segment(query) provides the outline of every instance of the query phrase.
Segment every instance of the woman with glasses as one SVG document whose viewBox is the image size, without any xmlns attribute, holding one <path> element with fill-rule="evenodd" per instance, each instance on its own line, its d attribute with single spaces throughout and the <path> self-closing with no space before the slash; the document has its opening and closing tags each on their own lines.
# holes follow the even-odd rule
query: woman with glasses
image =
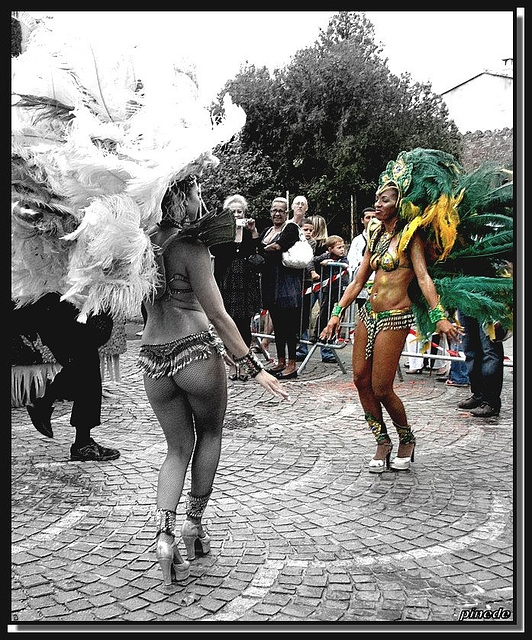
<svg viewBox="0 0 532 640">
<path fill-rule="evenodd" d="M 303 281 L 303 270 L 288 268 L 282 264 L 282 254 L 295 244 L 299 239 L 299 228 L 297 224 L 287 223 L 288 203 L 287 198 L 277 197 L 272 202 L 270 211 L 272 226 L 265 229 L 259 237 L 259 250 L 265 259 L 262 275 L 262 299 L 263 309 L 268 310 L 273 326 L 277 355 L 277 363 L 268 370 L 280 380 L 292 379 L 297 377 L 296 353 L 301 316 Z"/>
</svg>

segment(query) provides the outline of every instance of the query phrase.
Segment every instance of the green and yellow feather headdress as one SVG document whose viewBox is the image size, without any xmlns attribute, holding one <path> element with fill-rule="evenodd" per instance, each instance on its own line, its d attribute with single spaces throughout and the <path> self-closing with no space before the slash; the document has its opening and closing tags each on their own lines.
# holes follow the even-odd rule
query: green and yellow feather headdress
<svg viewBox="0 0 532 640">
<path fill-rule="evenodd" d="M 455 195 L 456 184 L 463 171 L 452 155 L 438 150 L 418 148 L 400 152 L 396 159 L 389 162 L 379 178 L 377 195 L 389 188 L 395 188 L 398 192 L 398 207 L 400 219 L 406 222 L 399 246 L 399 251 L 404 251 L 416 230 L 427 229 L 434 259 L 443 260 L 447 257 L 456 240 L 459 218 L 457 207 L 461 200 L 462 194 Z"/>
</svg>

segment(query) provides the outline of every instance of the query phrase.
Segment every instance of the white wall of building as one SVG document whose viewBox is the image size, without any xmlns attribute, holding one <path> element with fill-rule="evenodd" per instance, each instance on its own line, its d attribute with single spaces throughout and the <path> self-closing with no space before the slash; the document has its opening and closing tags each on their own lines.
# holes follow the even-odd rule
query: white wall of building
<svg viewBox="0 0 532 640">
<path fill-rule="evenodd" d="M 453 120 L 461 133 L 502 129 L 508 127 L 513 129 L 513 118 L 514 114 L 513 101 L 513 80 L 511 76 L 489 72 L 484 72 L 441 95 L 448 108 L 450 116 Z"/>
</svg>

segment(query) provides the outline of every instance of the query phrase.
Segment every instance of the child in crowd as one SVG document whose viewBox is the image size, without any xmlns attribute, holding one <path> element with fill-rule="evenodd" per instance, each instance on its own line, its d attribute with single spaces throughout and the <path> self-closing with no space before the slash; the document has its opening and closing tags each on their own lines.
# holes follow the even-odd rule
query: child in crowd
<svg viewBox="0 0 532 640">
<path fill-rule="evenodd" d="M 311 218 L 304 218 L 302 222 L 301 229 L 303 232 L 307 241 L 311 246 L 314 252 L 316 245 L 316 239 L 313 237 L 314 225 Z"/>
<path fill-rule="evenodd" d="M 349 276 L 346 270 L 336 267 L 330 268 L 329 263 L 341 263 L 345 264 L 347 269 L 349 264 L 346 254 L 346 249 L 344 240 L 339 235 L 330 235 L 325 242 L 326 252 L 314 257 L 314 270 L 321 273 L 321 280 L 327 284 L 322 285 L 320 292 L 320 308 L 318 320 L 315 329 L 315 334 L 316 340 L 325 326 L 326 326 L 334 305 L 338 302 L 349 283 Z M 322 347 L 321 350 L 322 362 L 336 362 L 332 348 Z M 326 281 L 341 273 L 341 278 L 333 281 L 326 282 Z"/>
</svg>

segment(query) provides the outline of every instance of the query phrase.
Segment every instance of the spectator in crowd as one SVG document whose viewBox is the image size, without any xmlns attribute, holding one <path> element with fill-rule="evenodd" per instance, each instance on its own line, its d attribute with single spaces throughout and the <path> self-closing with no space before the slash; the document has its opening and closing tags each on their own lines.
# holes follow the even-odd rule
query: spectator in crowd
<svg viewBox="0 0 532 640">
<path fill-rule="evenodd" d="M 297 195 L 293 200 L 292 205 L 293 218 L 292 216 L 291 221 L 295 223 L 301 227 L 304 219 L 307 215 L 308 207 L 308 202 L 306 197 L 301 195 Z"/>
<path fill-rule="evenodd" d="M 470 397 L 458 403 L 458 407 L 469 411 L 472 416 L 483 418 L 495 417 L 499 415 L 501 407 L 501 395 L 503 382 L 504 360 L 504 348 L 503 343 L 494 333 L 493 340 L 488 333 L 487 328 L 476 319 L 466 315 L 459 310 L 457 316 L 464 330 L 463 343 L 463 348 L 466 358 L 465 363 L 467 370 L 471 391 Z"/>
<path fill-rule="evenodd" d="M 300 332 L 300 341 L 298 344 L 296 352 L 296 361 L 303 361 L 308 353 L 308 346 L 306 342 L 309 338 L 309 332 L 311 313 L 311 301 L 313 298 L 313 292 L 309 291 L 314 283 L 319 280 L 319 274 L 314 271 L 314 264 L 313 260 L 305 270 L 303 285 L 304 292 L 302 306 L 302 314 Z M 303 218 L 301 228 L 306 239 L 311 246 L 314 253 L 316 242 L 313 236 L 313 224 L 311 218 Z"/>
<path fill-rule="evenodd" d="M 312 248 L 314 252 L 316 245 L 316 241 L 313 236 L 314 226 L 311 218 L 306 217 L 302 221 L 301 228 L 305 237 L 305 238 Z"/>
<path fill-rule="evenodd" d="M 439 376 L 436 379 L 441 382 L 445 382 L 446 386 L 453 387 L 469 388 L 469 380 L 467 366 L 464 360 L 452 360 L 450 365 L 448 374 Z M 461 335 L 459 338 L 450 344 L 449 351 L 451 356 L 456 357 L 464 357 L 463 344 L 463 339 Z M 455 315 L 455 321 L 459 322 L 457 312 Z"/>
<path fill-rule="evenodd" d="M 263 308 L 268 310 L 273 326 L 277 355 L 277 363 L 268 370 L 280 380 L 289 380 L 297 377 L 296 351 L 301 315 L 302 304 L 303 270 L 288 268 L 282 264 L 282 253 L 287 250 L 299 240 L 299 227 L 295 224 L 287 224 L 288 202 L 284 197 L 277 197 L 272 202 L 270 211 L 272 226 L 265 228 L 259 239 L 259 250 L 266 259 L 262 275 L 262 296 Z"/>
<path fill-rule="evenodd" d="M 260 274 L 258 269 L 250 260 L 258 258 L 257 245 L 259 235 L 253 218 L 248 217 L 248 204 L 246 199 L 238 193 L 226 198 L 223 207 L 232 211 L 236 221 L 236 233 L 234 241 L 213 245 L 210 250 L 214 258 L 214 275 L 222 296 L 225 308 L 234 321 L 244 342 L 251 348 L 252 337 L 251 326 L 252 319 L 261 309 L 260 282 Z M 249 378 L 246 373 L 238 371 L 236 365 L 230 364 L 229 379 L 245 381 Z"/>
<path fill-rule="evenodd" d="M 425 359 L 420 354 L 422 349 L 422 345 L 419 339 L 415 324 L 413 324 L 410 329 L 405 341 L 405 351 L 411 354 L 408 358 L 408 364 L 406 373 L 414 375 L 418 374 L 422 374 L 425 367 Z"/>
<path fill-rule="evenodd" d="M 315 328 L 315 340 L 317 341 L 321 332 L 325 327 L 334 306 L 343 294 L 349 282 L 349 275 L 341 271 L 339 267 L 329 268 L 330 263 L 344 263 L 348 268 L 348 261 L 345 255 L 345 242 L 339 235 L 330 235 L 326 241 L 327 251 L 321 255 L 314 258 L 314 271 L 320 271 L 320 279 L 323 284 L 319 293 L 320 306 L 319 313 Z M 321 347 L 322 362 L 329 363 L 337 362 L 332 347 Z M 339 279 L 332 282 L 332 277 L 341 274 Z"/>
<path fill-rule="evenodd" d="M 367 245 L 367 228 L 369 223 L 375 216 L 375 208 L 373 206 L 363 209 L 360 219 L 364 228 L 361 233 L 354 237 L 348 252 L 347 257 L 349 264 L 349 268 L 355 276 L 362 261 Z M 364 305 L 368 298 L 370 289 L 374 279 L 374 273 L 372 273 L 365 286 L 358 295 L 356 302 L 358 310 Z"/>
<path fill-rule="evenodd" d="M 314 229 L 313 232 L 313 236 L 316 241 L 316 245 L 314 251 L 315 255 L 320 255 L 327 251 L 326 244 L 326 240 L 328 236 L 328 230 L 326 220 L 320 215 L 312 215 L 311 218 Z"/>
<path fill-rule="evenodd" d="M 325 218 L 320 215 L 310 216 L 313 226 L 313 237 L 315 241 L 315 245 L 313 248 L 315 256 L 325 253 L 327 250 L 325 243 L 328 236 L 328 230 Z M 316 319 L 316 308 L 319 307 L 319 290 L 311 293 L 310 296 L 310 317 L 309 334 L 313 335 Z M 319 269 L 316 273 L 312 267 L 310 276 L 313 282 L 315 283 L 319 281 L 321 276 Z"/>
<path fill-rule="evenodd" d="M 113 325 L 109 340 L 99 348 L 100 365 L 102 381 L 102 393 L 103 397 L 113 397 L 115 394 L 113 387 L 121 381 L 120 362 L 120 356 L 127 351 L 127 344 L 126 321 L 124 318 L 113 318 Z"/>
</svg>

